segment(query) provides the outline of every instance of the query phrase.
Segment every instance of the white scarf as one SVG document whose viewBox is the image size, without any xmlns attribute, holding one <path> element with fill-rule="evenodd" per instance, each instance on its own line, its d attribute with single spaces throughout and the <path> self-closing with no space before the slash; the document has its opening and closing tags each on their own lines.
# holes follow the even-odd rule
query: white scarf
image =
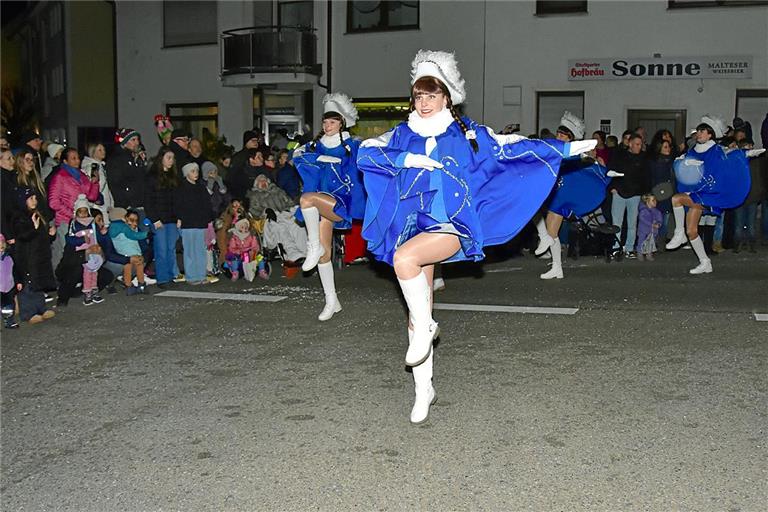
<svg viewBox="0 0 768 512">
<path fill-rule="evenodd" d="M 410 129 L 422 137 L 433 137 L 446 132 L 448 128 L 454 121 L 452 114 L 448 108 L 444 108 L 429 118 L 423 118 L 418 114 L 416 110 L 412 111 L 409 115 L 407 123 Z"/>
<path fill-rule="evenodd" d="M 320 143 L 327 148 L 333 148 L 337 147 L 341 144 L 341 140 L 338 134 L 333 135 L 323 135 L 320 139 Z M 342 132 L 342 137 L 345 141 L 347 139 L 351 136 L 347 131 Z"/>
<path fill-rule="evenodd" d="M 698 143 L 694 146 L 694 150 L 698 153 L 703 153 L 710 149 L 711 147 L 715 145 L 715 142 L 712 140 L 710 140 L 704 143 Z"/>
</svg>

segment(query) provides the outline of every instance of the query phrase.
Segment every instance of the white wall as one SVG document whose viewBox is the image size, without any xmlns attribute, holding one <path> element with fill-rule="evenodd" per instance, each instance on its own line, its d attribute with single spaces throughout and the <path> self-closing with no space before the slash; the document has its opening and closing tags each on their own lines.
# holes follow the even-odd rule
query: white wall
<svg viewBox="0 0 768 512">
<path fill-rule="evenodd" d="M 589 14 L 536 17 L 534 1 L 496 2 L 421 2 L 421 30 L 346 35 L 346 3 L 335 4 L 334 88 L 345 91 L 356 97 L 392 97 L 408 95 L 410 61 L 419 48 L 455 51 L 468 91 L 467 114 L 498 129 L 510 122 L 520 122 L 523 134 L 535 130 L 536 91 L 584 90 L 587 133 L 598 128 L 600 118 L 612 119 L 615 133 L 626 128 L 626 109 L 688 109 L 688 126 L 694 126 L 704 112 L 718 113 L 729 120 L 734 116 L 737 89 L 768 88 L 768 7 L 740 7 L 667 10 L 667 0 L 637 2 L 615 1 L 589 1 Z M 578 82 L 567 80 L 567 61 L 571 59 L 621 56 L 650 58 L 655 52 L 668 56 L 753 55 L 753 79 L 732 79 L 704 80 L 704 92 L 697 92 L 700 80 L 622 80 Z M 502 105 L 502 86 L 517 85 L 522 86 L 522 106 L 512 107 Z M 483 69 L 483 32 L 485 36 L 485 73 Z"/>
<path fill-rule="evenodd" d="M 153 123 L 154 115 L 165 112 L 165 105 L 169 103 L 202 102 L 217 102 L 219 106 L 219 135 L 225 135 L 229 143 L 240 147 L 242 132 L 252 126 L 252 88 L 223 87 L 219 81 L 220 57 L 218 45 L 162 49 L 162 2 L 147 2 L 122 1 L 116 2 L 117 47 L 118 125 L 139 130 L 149 153 L 154 153 L 160 145 Z M 218 19 L 218 31 L 252 25 L 254 3 L 243 1 L 227 1 L 219 4 Z"/>
</svg>

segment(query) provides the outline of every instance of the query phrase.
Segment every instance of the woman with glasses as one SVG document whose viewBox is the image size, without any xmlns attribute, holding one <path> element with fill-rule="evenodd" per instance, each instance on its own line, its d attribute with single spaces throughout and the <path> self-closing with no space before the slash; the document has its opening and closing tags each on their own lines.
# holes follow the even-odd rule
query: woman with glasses
<svg viewBox="0 0 768 512">
<path fill-rule="evenodd" d="M 374 257 L 393 266 L 408 308 L 408 348 L 405 358 L 406 365 L 412 366 L 416 397 L 410 416 L 412 424 L 423 423 L 436 396 L 432 383 L 433 343 L 438 334 L 438 327 L 432 316 L 432 280 L 435 263 L 466 260 L 477 261 L 484 259 L 483 246 L 507 242 L 521 230 L 540 207 L 554 185 L 561 160 L 569 155 L 592 149 L 596 141 L 570 143 L 532 140 L 514 134 L 498 135 L 488 128 L 460 115 L 455 108 L 465 100 L 464 83 L 453 55 L 443 51 L 422 51 L 417 52 L 411 68 L 411 112 L 408 119 L 380 137 L 363 141 L 358 158 L 358 165 L 363 172 L 368 197 L 362 233 Z"/>
</svg>

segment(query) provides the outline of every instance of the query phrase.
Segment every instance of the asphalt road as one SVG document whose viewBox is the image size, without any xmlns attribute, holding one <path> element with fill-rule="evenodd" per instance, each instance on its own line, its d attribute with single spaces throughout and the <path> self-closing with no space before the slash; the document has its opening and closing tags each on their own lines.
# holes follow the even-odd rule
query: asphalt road
<svg viewBox="0 0 768 512">
<path fill-rule="evenodd" d="M 713 259 L 715 273 L 703 276 L 686 275 L 696 262 L 690 251 L 662 255 L 654 262 L 605 263 L 592 257 L 566 263 L 564 280 L 544 282 L 537 278 L 547 263 L 528 256 L 476 265 L 446 266 L 447 289 L 436 296 L 437 302 L 579 308 L 574 316 L 436 310 L 443 334 L 436 350 L 435 378 L 438 400 L 425 424 L 416 428 L 407 421 L 413 397 L 412 380 L 403 363 L 406 343 L 403 306 L 394 280 L 386 268 L 349 267 L 336 274 L 343 312 L 322 325 L 315 319 L 323 304 L 317 276 L 252 283 L 221 282 L 204 288 L 179 285 L 175 290 L 284 295 L 282 302 L 261 303 L 190 298 L 106 296 L 106 303 L 86 308 L 74 300 L 50 322 L 2 333 L 1 506 L 3 511 L 456 510 L 606 511 L 628 510 L 764 511 L 768 502 L 768 322 L 756 321 L 754 313 L 768 313 L 768 247 L 756 255 L 725 253 Z"/>
</svg>

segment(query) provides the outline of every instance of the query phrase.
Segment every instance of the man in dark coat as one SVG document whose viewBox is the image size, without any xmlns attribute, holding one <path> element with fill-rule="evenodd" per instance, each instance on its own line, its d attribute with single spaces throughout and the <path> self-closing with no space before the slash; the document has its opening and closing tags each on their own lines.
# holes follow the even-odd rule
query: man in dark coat
<svg viewBox="0 0 768 512">
<path fill-rule="evenodd" d="M 175 156 L 175 163 L 179 173 L 179 178 L 183 179 L 181 171 L 184 165 L 193 161 L 189 151 L 189 144 L 192 137 L 190 133 L 183 129 L 174 129 L 171 135 L 171 141 L 169 145 Z"/>
<path fill-rule="evenodd" d="M 106 166 L 108 173 L 108 183 L 114 199 L 114 206 L 124 208 L 142 208 L 144 204 L 144 185 L 146 169 L 142 161 L 135 157 L 140 145 L 140 134 L 135 130 L 128 128 L 124 128 L 118 131 L 117 138 L 119 145 L 108 160 Z"/>
<path fill-rule="evenodd" d="M 42 177 L 43 156 L 41 152 L 42 140 L 40 136 L 34 131 L 24 133 L 21 139 L 22 147 L 19 149 L 26 149 L 32 152 L 34 159 L 35 168 L 38 174 Z"/>
</svg>

